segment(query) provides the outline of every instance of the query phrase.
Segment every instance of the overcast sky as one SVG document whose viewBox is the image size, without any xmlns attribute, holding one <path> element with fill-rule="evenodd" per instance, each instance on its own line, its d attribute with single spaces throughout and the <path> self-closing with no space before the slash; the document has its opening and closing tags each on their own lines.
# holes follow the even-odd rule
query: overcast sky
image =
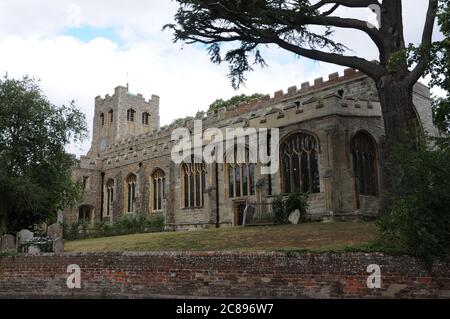
<svg viewBox="0 0 450 319">
<path fill-rule="evenodd" d="M 131 92 L 144 94 L 149 99 L 153 93 L 161 97 L 161 125 L 169 124 L 175 118 L 193 115 L 199 110 L 204 110 L 217 98 L 228 98 L 238 93 L 251 94 L 257 92 L 266 94 L 324 76 L 337 71 L 342 72 L 343 67 L 311 61 L 273 47 L 265 50 L 266 61 L 270 67 L 263 69 L 256 68 L 255 72 L 248 74 L 246 87 L 237 92 L 233 90 L 227 77 L 227 65 L 220 66 L 210 63 L 207 54 L 202 47 L 173 44 L 171 31 L 161 31 L 163 25 L 172 22 L 177 7 L 174 0 L 75 0 L 71 1 L 57 0 L 0 0 L 0 75 L 8 72 L 9 76 L 17 78 L 27 74 L 40 79 L 44 92 L 53 103 L 60 105 L 74 100 L 86 115 L 91 132 L 94 107 L 94 98 L 98 95 L 112 94 L 114 87 L 127 84 L 127 72 Z M 406 41 L 416 43 L 420 40 L 427 4 L 427 0 L 404 0 Z M 363 34 L 350 31 L 340 31 L 335 34 L 336 40 L 341 41 L 352 49 L 352 53 L 371 59 L 377 58 L 375 48 Z M 374 17 L 369 10 L 342 9 L 338 14 L 374 21 Z M 87 153 L 90 145 L 90 139 L 81 145 L 70 145 L 69 151 L 78 155 Z"/>
</svg>

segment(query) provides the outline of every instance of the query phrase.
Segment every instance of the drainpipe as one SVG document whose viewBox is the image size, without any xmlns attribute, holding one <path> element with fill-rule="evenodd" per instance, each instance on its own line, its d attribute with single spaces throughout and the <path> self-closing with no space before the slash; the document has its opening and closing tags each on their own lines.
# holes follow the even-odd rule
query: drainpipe
<svg viewBox="0 0 450 319">
<path fill-rule="evenodd" d="M 101 197 L 100 214 L 100 219 L 101 223 L 103 221 L 104 209 L 104 182 L 105 174 L 103 171 L 101 174 Z"/>
<path fill-rule="evenodd" d="M 215 175 L 216 193 L 216 228 L 220 228 L 220 216 L 219 209 L 220 211 L 219 196 L 219 180 L 218 176 L 219 172 L 218 165 L 219 165 L 216 161 L 215 168 Z"/>
</svg>

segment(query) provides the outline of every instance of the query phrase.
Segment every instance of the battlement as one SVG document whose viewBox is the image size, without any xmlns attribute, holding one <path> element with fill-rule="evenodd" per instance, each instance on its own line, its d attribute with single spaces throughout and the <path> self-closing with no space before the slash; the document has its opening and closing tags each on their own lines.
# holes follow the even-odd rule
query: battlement
<svg viewBox="0 0 450 319">
<path fill-rule="evenodd" d="M 128 99 L 134 100 L 137 102 L 146 103 L 159 106 L 160 101 L 160 97 L 157 95 L 152 95 L 150 99 L 146 100 L 143 95 L 144 94 L 139 93 L 135 94 L 130 93 L 128 87 L 120 86 L 119 86 L 114 89 L 114 93 L 112 96 L 108 93 L 105 97 L 97 96 L 95 99 L 95 104 L 98 105 L 102 105 L 108 103 L 110 103 L 118 98 L 125 97 Z"/>
</svg>

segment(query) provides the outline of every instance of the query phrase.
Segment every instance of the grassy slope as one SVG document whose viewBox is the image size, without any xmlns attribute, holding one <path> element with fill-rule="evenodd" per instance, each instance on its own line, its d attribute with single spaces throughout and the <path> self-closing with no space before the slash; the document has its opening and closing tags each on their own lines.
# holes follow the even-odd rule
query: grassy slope
<svg viewBox="0 0 450 319">
<path fill-rule="evenodd" d="M 126 251 L 263 251 L 296 250 L 307 249 L 320 251 L 335 250 L 343 250 L 347 248 L 354 248 L 363 247 L 374 241 L 378 234 L 374 223 L 337 222 L 335 223 L 311 223 L 299 225 L 274 226 L 268 227 L 236 228 L 211 229 L 189 232 L 177 232 L 142 234 L 67 242 L 65 249 L 69 252 L 103 252 Z"/>
</svg>

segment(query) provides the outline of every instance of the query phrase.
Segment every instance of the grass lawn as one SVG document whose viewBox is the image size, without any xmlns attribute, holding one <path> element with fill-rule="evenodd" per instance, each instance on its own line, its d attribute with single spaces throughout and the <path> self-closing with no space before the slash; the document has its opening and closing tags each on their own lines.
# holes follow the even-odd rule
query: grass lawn
<svg viewBox="0 0 450 319">
<path fill-rule="evenodd" d="M 291 250 L 338 251 L 348 249 L 356 249 L 365 247 L 376 240 L 378 234 L 376 227 L 373 223 L 353 222 L 335 222 L 331 223 L 310 223 L 298 225 L 271 226 L 263 227 L 235 228 L 210 229 L 187 232 L 174 232 L 141 234 L 66 242 L 65 248 L 67 252 L 106 252 L 129 251 L 270 251 Z"/>
</svg>

